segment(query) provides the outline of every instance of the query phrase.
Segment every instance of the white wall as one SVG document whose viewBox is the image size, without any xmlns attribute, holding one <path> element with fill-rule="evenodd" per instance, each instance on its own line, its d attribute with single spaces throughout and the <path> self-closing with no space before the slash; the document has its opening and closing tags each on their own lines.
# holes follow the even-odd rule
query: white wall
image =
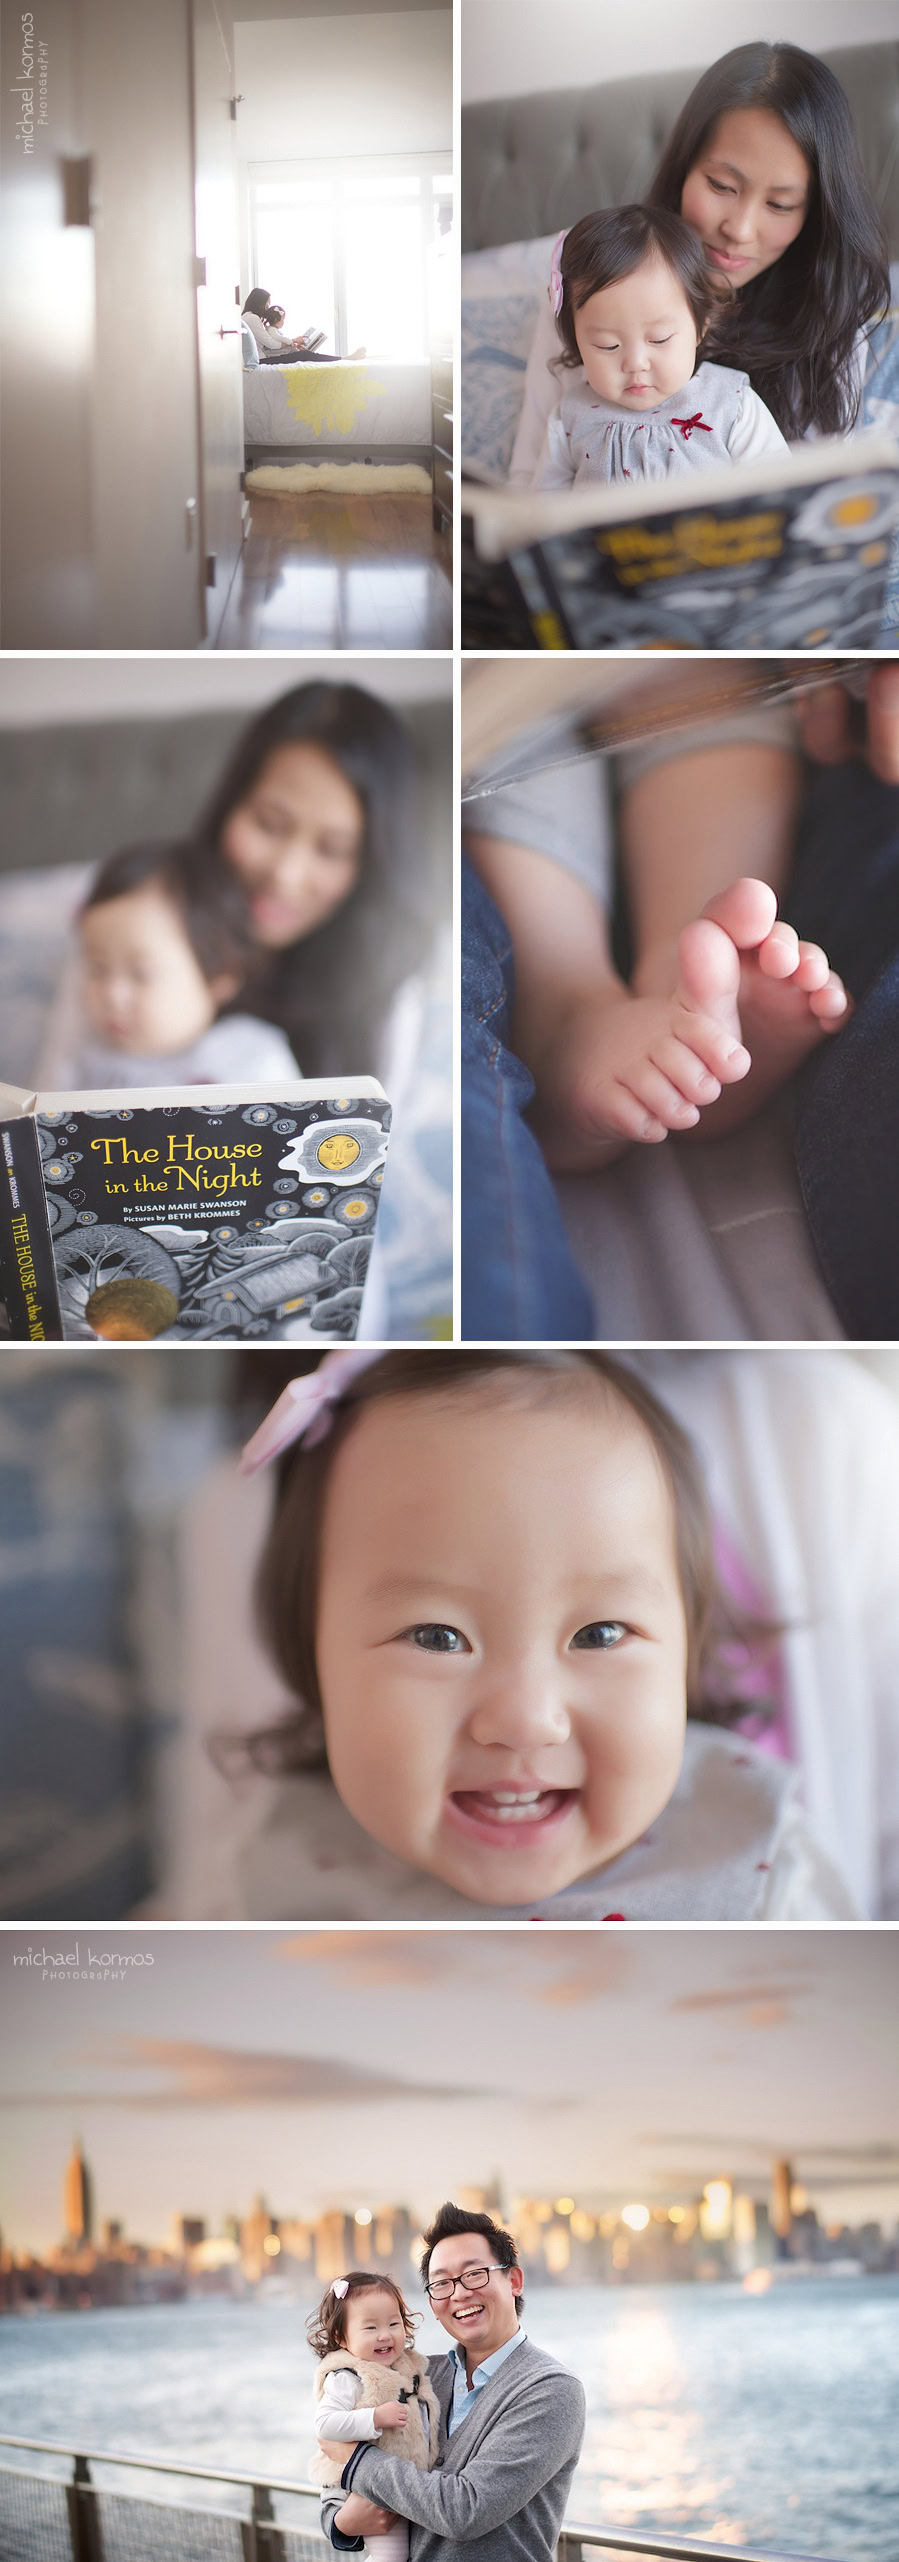
<svg viewBox="0 0 899 2562">
<path fill-rule="evenodd" d="M 242 95 L 237 121 L 238 156 L 242 163 L 452 149 L 452 16 L 449 10 L 417 9 L 348 16 L 344 14 L 235 25 L 236 90 Z"/>
<path fill-rule="evenodd" d="M 461 11 L 462 65 L 461 94 L 465 103 L 597 83 L 641 72 L 704 65 L 740 43 L 760 38 L 793 42 L 811 51 L 896 38 L 896 0 L 818 0 L 785 0 L 765 17 L 756 0 L 730 0 L 724 12 L 718 0 L 690 0 L 678 10 L 667 0 L 631 0 L 631 7 L 612 6 L 612 0 L 455 0 Z"/>
<path fill-rule="evenodd" d="M 96 720 L 260 707 L 295 684 L 319 679 L 359 684 L 392 704 L 452 698 L 452 669 L 447 660 L 422 656 L 357 658 L 344 653 L 336 657 L 248 655 L 117 657 L 102 656 L 12 657 L 6 653 L 0 661 L 0 729 Z"/>
</svg>

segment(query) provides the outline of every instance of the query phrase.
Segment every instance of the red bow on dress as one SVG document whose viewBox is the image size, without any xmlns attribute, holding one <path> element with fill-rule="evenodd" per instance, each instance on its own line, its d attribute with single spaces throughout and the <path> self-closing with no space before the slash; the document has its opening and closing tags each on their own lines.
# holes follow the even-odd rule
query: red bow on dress
<svg viewBox="0 0 899 2562">
<path fill-rule="evenodd" d="M 700 428 L 705 432 L 712 432 L 711 426 L 702 420 L 701 413 L 696 413 L 691 419 L 672 418 L 671 424 L 681 428 L 686 442 L 695 428 Z"/>
</svg>

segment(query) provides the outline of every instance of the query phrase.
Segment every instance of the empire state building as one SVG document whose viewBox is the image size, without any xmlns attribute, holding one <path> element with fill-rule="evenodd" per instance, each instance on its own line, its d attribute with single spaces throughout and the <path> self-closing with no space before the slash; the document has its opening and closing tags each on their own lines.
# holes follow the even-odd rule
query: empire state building
<svg viewBox="0 0 899 2562">
<path fill-rule="evenodd" d="M 67 2245 L 76 2247 L 92 2240 L 94 2207 L 92 2178 L 77 2139 L 65 2173 L 63 2198 L 64 2232 Z"/>
</svg>

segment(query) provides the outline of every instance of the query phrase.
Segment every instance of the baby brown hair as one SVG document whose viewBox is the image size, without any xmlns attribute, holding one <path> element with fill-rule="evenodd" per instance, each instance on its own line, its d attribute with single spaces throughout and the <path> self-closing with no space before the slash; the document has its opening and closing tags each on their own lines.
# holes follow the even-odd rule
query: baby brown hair
<svg viewBox="0 0 899 2562">
<path fill-rule="evenodd" d="M 383 2289 L 394 2296 L 405 2326 L 405 2347 L 413 2347 L 415 2328 L 421 2317 L 410 2312 L 398 2284 L 388 2275 L 373 2270 L 351 2270 L 339 2283 L 342 2290 L 338 2295 L 333 2284 L 328 2286 L 316 2311 L 309 2318 L 306 2328 L 307 2341 L 320 2359 L 345 2347 L 346 2313 L 351 2300 L 366 2290 Z"/>
<path fill-rule="evenodd" d="M 588 1350 L 453 1350 L 388 1352 L 356 1376 L 335 1412 L 331 1430 L 314 1448 L 295 1447 L 282 1463 L 276 1507 L 260 1565 L 257 1600 L 261 1632 L 299 1707 L 295 1714 L 240 1741 L 241 1760 L 268 1771 L 283 1772 L 325 1764 L 322 1710 L 315 1651 L 320 1526 L 329 1474 L 336 1454 L 362 1406 L 394 1397 L 454 1397 L 483 1387 L 515 1401 L 570 1392 L 577 1386 L 630 1408 L 648 1433 L 667 1483 L 674 1510 L 677 1559 L 687 1627 L 687 1709 L 692 1718 L 723 1726 L 747 1714 L 750 1702 L 741 1695 L 733 1657 L 776 1631 L 733 1612 L 720 1588 L 714 1562 L 712 1526 L 702 1471 L 689 1439 L 634 1369 L 606 1353 Z M 234 1756 L 223 1749 L 228 1739 L 221 1738 L 218 1758 L 227 1764 Z"/>
<path fill-rule="evenodd" d="M 583 216 L 567 233 L 558 259 L 564 294 L 556 320 L 564 351 L 554 362 L 564 367 L 580 367 L 583 361 L 575 333 L 575 315 L 592 296 L 623 279 L 654 255 L 661 257 L 681 287 L 693 316 L 698 340 L 702 340 L 712 319 L 733 301 L 733 289 L 728 280 L 712 272 L 697 234 L 680 215 L 659 207 L 630 204 Z"/>
</svg>

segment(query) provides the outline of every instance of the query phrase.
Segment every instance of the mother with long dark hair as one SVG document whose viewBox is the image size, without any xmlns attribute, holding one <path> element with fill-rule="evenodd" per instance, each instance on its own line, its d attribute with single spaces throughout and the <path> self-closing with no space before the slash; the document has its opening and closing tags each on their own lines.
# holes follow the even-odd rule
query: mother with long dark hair
<svg viewBox="0 0 899 2562">
<path fill-rule="evenodd" d="M 433 849 L 416 824 L 416 763 L 409 730 L 388 706 L 356 685 L 315 681 L 297 687 L 266 709 L 242 735 L 196 831 L 245 890 L 257 952 L 254 975 L 238 1001 L 283 1029 L 306 1077 L 384 1071 L 394 1003 L 404 983 L 419 969 L 431 939 L 438 896 Z"/>
<path fill-rule="evenodd" d="M 840 82 L 824 62 L 792 44 L 755 42 L 737 47 L 714 63 L 695 84 L 671 132 L 648 194 L 649 203 L 680 212 L 699 234 L 711 265 L 734 286 L 734 303 L 709 334 L 703 353 L 744 373 L 790 442 L 811 434 L 849 434 L 857 421 L 869 334 L 889 304 L 889 280 L 884 229 L 862 170 L 851 112 Z M 549 306 L 538 322 L 529 358 L 523 406 L 510 465 L 510 480 L 529 483 L 541 450 L 547 417 L 558 399 L 557 377 L 550 369 L 559 347 Z"/>
</svg>

